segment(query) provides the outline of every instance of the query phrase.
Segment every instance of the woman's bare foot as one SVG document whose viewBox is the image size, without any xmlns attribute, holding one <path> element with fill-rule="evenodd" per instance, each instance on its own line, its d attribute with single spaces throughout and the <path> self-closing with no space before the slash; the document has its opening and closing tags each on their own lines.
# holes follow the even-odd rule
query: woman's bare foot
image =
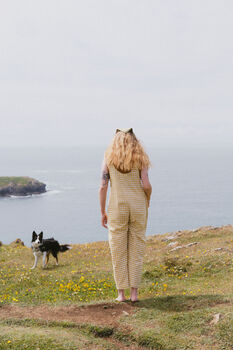
<svg viewBox="0 0 233 350">
<path fill-rule="evenodd" d="M 127 300 L 128 299 L 124 298 L 118 296 L 115 300 L 116 301 L 122 302 Z"/>
<path fill-rule="evenodd" d="M 122 302 L 127 300 L 125 297 L 124 293 L 124 289 L 118 289 L 118 297 L 114 300 L 117 301 Z"/>
<path fill-rule="evenodd" d="M 134 302 L 138 301 L 137 293 L 138 289 L 138 288 L 131 287 L 130 298 L 130 300 Z"/>
</svg>

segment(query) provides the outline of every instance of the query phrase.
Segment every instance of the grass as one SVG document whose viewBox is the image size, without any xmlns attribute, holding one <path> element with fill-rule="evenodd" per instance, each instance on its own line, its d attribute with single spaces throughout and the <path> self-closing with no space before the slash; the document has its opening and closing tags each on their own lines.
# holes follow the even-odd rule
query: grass
<svg viewBox="0 0 233 350">
<path fill-rule="evenodd" d="M 29 177 L 25 177 L 23 176 L 19 177 L 13 176 L 15 177 L 0 177 L 0 187 L 3 187 L 8 185 L 12 183 L 12 184 L 19 185 L 26 185 L 32 181 L 36 181 L 35 180 Z"/>
<path fill-rule="evenodd" d="M 107 330 L 103 327 L 97 327 L 89 325 L 83 325 L 79 327 L 76 325 L 63 322 L 45 322 L 38 320 L 19 320 L 9 319 L 0 323 L 1 332 L 0 339 L 0 349 L 4 349 L 25 350 L 23 349 L 38 350 L 57 349 L 61 350 L 65 349 L 70 350 L 94 348 L 101 349 L 109 349 L 110 348 L 107 342 L 103 339 L 106 335 Z"/>
<path fill-rule="evenodd" d="M 106 243 L 97 243 L 95 244 L 77 245 L 70 251 L 60 256 L 61 264 L 57 267 L 51 257 L 50 265 L 45 271 L 40 267 L 33 270 L 29 269 L 33 264 L 33 256 L 30 248 L 14 245 L 4 245 L 1 247 L 0 264 L 1 268 L 0 273 L 0 279 L 2 286 L 0 294 L 0 303 L 18 302 L 23 304 L 32 305 L 44 303 L 53 304 L 66 304 L 85 302 L 96 300 L 112 299 L 115 294 L 115 285 L 112 277 L 111 264 L 109 257 L 108 247 Z M 101 255 L 108 254 L 105 259 Z"/>
<path fill-rule="evenodd" d="M 0 349 L 52 349 L 55 343 L 57 349 L 119 349 L 132 346 L 136 348 L 169 350 L 196 349 L 210 350 L 233 349 L 233 317 L 232 304 L 233 256 L 232 248 L 233 238 L 233 226 L 227 226 L 219 228 L 204 227 L 194 231 L 181 231 L 175 241 L 182 245 L 195 241 L 199 244 L 171 252 L 167 242 L 163 241 L 164 235 L 148 236 L 140 294 L 140 301 L 135 307 L 135 312 L 126 316 L 122 315 L 117 326 L 105 325 L 97 325 L 93 322 L 80 324 L 64 321 L 52 321 L 29 319 L 15 319 L 9 316 L 0 322 Z M 54 307 L 74 305 L 86 305 L 113 301 L 116 295 L 116 291 L 112 271 L 111 259 L 108 242 L 93 242 L 93 243 L 73 245 L 73 249 L 60 256 L 60 265 L 56 266 L 52 257 L 47 269 L 38 268 L 34 270 L 29 270 L 33 263 L 33 258 L 30 248 L 16 245 L 16 244 L 0 246 L 0 306 L 9 304 L 24 307 L 31 307 L 35 305 L 46 305 Z M 210 322 L 218 312 L 222 315 L 216 326 Z M 220 247 L 226 250 L 214 250 Z"/>
</svg>

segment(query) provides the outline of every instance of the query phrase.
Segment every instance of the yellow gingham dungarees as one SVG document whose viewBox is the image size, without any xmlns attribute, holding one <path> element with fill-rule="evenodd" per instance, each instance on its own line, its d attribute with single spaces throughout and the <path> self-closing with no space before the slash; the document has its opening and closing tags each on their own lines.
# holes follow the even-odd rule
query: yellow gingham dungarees
<svg viewBox="0 0 233 350">
<path fill-rule="evenodd" d="M 111 164 L 108 168 L 109 170 L 111 189 L 108 207 L 108 228 L 109 242 L 111 253 L 114 277 L 117 289 L 125 289 L 131 287 L 138 288 L 141 280 L 144 253 L 146 241 L 145 235 L 148 215 L 148 204 L 146 196 L 141 184 L 139 169 L 133 168 L 129 173 L 123 173 L 119 171 Z"/>
</svg>

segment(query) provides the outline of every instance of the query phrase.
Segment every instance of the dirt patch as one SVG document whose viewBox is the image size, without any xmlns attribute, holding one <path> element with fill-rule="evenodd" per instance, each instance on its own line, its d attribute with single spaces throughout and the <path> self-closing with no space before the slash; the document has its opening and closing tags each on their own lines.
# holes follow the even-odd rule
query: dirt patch
<svg viewBox="0 0 233 350">
<path fill-rule="evenodd" d="M 0 319 L 16 318 L 20 318 L 41 319 L 51 321 L 68 321 L 78 323 L 88 323 L 102 325 L 118 326 L 118 319 L 122 316 L 126 316 L 131 314 L 135 312 L 137 308 L 133 304 L 129 303 L 119 303 L 103 303 L 90 305 L 80 306 L 68 306 L 50 307 L 46 305 L 38 306 L 30 306 L 22 307 L 15 305 L 5 305 L 0 308 Z"/>
</svg>

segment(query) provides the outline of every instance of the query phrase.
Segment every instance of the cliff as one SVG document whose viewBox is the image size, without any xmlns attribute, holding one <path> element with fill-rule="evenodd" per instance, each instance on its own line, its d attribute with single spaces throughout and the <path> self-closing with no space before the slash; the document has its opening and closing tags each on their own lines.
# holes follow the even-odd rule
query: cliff
<svg viewBox="0 0 233 350">
<path fill-rule="evenodd" d="M 139 290 L 139 302 L 116 302 L 117 291 L 114 279 L 110 249 L 107 241 L 78 244 L 72 244 L 72 249 L 59 257 L 60 265 L 56 266 L 56 261 L 51 257 L 47 269 L 43 269 L 41 259 L 36 269 L 31 270 L 34 260 L 31 248 L 22 245 L 18 239 L 11 244 L 0 247 L 1 282 L 0 289 L 0 350 L 38 349 L 45 350 L 58 348 L 62 350 L 89 349 L 182 350 L 186 349 L 207 350 L 233 350 L 233 293 L 232 289 L 233 273 L 233 225 L 227 225 L 220 227 L 206 226 L 190 230 L 182 230 L 155 235 L 147 236 L 141 284 Z M 126 289 L 126 298 L 130 298 L 130 290 Z"/>
<path fill-rule="evenodd" d="M 28 177 L 0 177 L 0 196 L 13 196 L 11 195 L 19 196 L 23 196 L 35 194 L 40 194 L 46 192 L 46 185 L 43 183 L 38 181 L 38 180 Z"/>
</svg>

